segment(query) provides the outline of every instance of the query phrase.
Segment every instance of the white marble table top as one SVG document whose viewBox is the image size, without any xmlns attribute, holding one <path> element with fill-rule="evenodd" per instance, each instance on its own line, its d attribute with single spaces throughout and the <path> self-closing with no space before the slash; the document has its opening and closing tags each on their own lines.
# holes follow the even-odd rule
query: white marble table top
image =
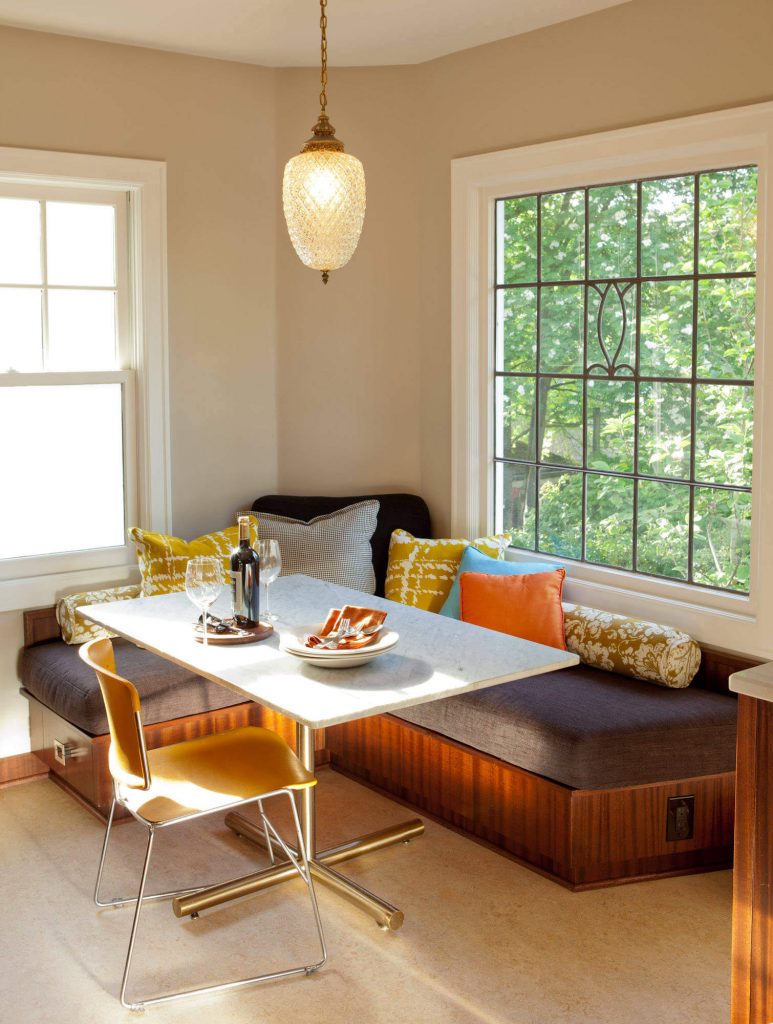
<svg viewBox="0 0 773 1024">
<path fill-rule="evenodd" d="M 729 679 L 729 686 L 730 690 L 739 694 L 773 702 L 773 663 L 769 662 L 732 674 Z"/>
<path fill-rule="evenodd" d="M 271 610 L 279 616 L 275 635 L 258 644 L 229 647 L 210 645 L 206 648 L 194 640 L 192 625 L 199 614 L 184 592 L 90 606 L 79 609 L 83 616 L 148 650 L 312 728 L 321 728 L 576 665 L 579 659 L 575 655 L 300 575 L 282 577 L 271 585 Z M 341 670 L 317 668 L 280 650 L 281 633 L 289 628 L 322 623 L 330 608 L 347 604 L 378 608 L 388 612 L 387 625 L 401 634 L 396 649 L 363 666 Z M 215 615 L 230 615 L 230 598 L 225 590 L 212 609 Z"/>
</svg>

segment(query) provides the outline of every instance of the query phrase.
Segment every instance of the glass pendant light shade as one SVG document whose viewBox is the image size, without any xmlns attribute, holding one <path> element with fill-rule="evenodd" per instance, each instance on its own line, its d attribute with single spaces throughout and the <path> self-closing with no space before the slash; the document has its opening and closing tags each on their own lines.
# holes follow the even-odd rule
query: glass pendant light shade
<svg viewBox="0 0 773 1024">
<path fill-rule="evenodd" d="M 349 262 L 357 246 L 363 226 L 366 204 L 365 179 L 363 165 L 356 157 L 345 153 L 343 143 L 335 137 L 335 131 L 326 113 L 327 99 L 327 0 L 320 0 L 321 58 L 320 114 L 312 135 L 304 145 L 300 154 L 290 159 L 285 167 L 283 181 L 283 207 L 290 239 L 299 258 L 306 266 L 321 271 L 323 283 L 327 283 L 330 271 L 341 268 Z"/>
<path fill-rule="evenodd" d="M 301 153 L 290 159 L 285 168 L 283 180 L 283 207 L 289 235 L 297 255 L 306 266 L 323 272 L 323 280 L 327 281 L 327 274 L 346 265 L 357 247 L 364 221 L 366 205 L 365 175 L 362 163 L 355 157 L 344 152 L 342 143 L 333 136 L 330 126 L 331 135 L 323 141 L 315 134 Z"/>
</svg>

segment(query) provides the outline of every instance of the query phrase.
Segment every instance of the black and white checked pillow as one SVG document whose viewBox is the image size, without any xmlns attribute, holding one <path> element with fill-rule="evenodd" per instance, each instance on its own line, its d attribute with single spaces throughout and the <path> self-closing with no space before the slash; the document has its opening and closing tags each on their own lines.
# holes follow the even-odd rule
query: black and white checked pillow
<svg viewBox="0 0 773 1024">
<path fill-rule="evenodd" d="M 319 516 L 308 522 L 270 513 L 258 513 L 259 539 L 276 539 L 279 544 L 282 562 L 281 576 L 300 573 L 372 594 L 376 588 L 370 540 L 376 528 L 380 503 L 376 500 L 366 500 L 325 515 Z"/>
</svg>

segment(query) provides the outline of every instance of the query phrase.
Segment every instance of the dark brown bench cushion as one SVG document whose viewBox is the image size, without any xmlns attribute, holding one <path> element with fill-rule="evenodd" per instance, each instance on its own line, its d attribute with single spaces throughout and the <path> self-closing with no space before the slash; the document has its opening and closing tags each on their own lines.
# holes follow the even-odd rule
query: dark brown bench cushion
<svg viewBox="0 0 773 1024">
<path fill-rule="evenodd" d="M 397 716 L 540 775 L 580 790 L 624 787 L 731 771 L 735 769 L 736 699 L 697 688 L 667 689 L 582 665 L 573 668 L 496 686 L 399 711 Z"/>
<path fill-rule="evenodd" d="M 136 685 L 141 701 L 143 722 L 148 725 L 232 706 L 244 702 L 243 698 L 221 685 L 213 683 L 126 641 L 119 639 L 113 641 L 118 672 Z M 78 648 L 56 641 L 25 649 L 22 653 L 20 675 L 22 686 L 40 702 L 87 734 L 102 735 L 109 731 L 100 689 L 95 673 L 79 657 Z"/>
</svg>

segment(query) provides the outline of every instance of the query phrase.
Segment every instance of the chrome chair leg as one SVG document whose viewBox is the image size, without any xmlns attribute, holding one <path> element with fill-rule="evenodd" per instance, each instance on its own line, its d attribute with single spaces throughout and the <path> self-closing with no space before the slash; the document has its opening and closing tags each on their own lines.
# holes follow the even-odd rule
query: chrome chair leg
<svg viewBox="0 0 773 1024">
<path fill-rule="evenodd" d="M 100 908 L 115 908 L 132 905 L 136 902 L 136 898 L 115 898 L 108 900 L 100 900 L 99 895 L 109 841 L 114 821 L 114 817 L 117 801 L 114 796 L 112 801 L 103 842 L 94 891 L 94 903 Z M 155 901 L 173 898 L 178 896 L 191 895 L 202 890 L 208 886 L 197 886 L 183 889 L 151 894 L 144 897 L 145 902 Z"/>
<path fill-rule="evenodd" d="M 144 1004 L 142 1002 L 132 1003 L 126 1000 L 126 991 L 143 901 L 143 897 L 149 868 L 155 832 L 152 826 L 148 828 L 148 840 L 141 878 L 137 896 L 135 910 L 122 980 L 120 995 L 121 1005 L 128 1009 L 141 1009 Z"/>
<path fill-rule="evenodd" d="M 258 800 L 258 808 L 260 817 L 262 821 L 266 845 L 270 860 L 270 864 L 273 866 L 276 862 L 273 846 L 270 835 L 268 819 L 265 814 L 262 800 Z"/>
<path fill-rule="evenodd" d="M 110 902 L 102 902 L 99 898 L 99 893 L 108 846 L 110 836 L 113 823 L 116 804 L 115 795 L 112 800 L 104 837 L 94 891 L 94 903 L 99 907 L 106 907 L 113 904 Z"/>
<path fill-rule="evenodd" d="M 321 958 L 314 963 L 284 970 L 219 984 L 180 991 L 157 997 L 131 1002 L 126 999 L 126 992 L 142 906 L 144 902 L 151 900 L 155 896 L 144 896 L 155 832 L 153 826 L 148 826 L 149 836 L 138 893 L 132 927 L 122 981 L 120 998 L 123 1006 L 131 1010 L 141 1010 L 148 1006 L 177 1000 L 196 995 L 202 995 L 225 990 L 242 988 L 259 982 L 273 980 L 299 974 L 309 975 L 320 969 L 326 962 L 327 952 L 310 866 L 304 849 L 300 822 L 293 794 L 289 790 L 277 791 L 277 795 L 283 791 L 290 800 L 300 856 L 286 843 L 266 815 L 262 814 L 264 826 L 278 845 L 306 885 L 308 889 L 321 950 Z"/>
</svg>

